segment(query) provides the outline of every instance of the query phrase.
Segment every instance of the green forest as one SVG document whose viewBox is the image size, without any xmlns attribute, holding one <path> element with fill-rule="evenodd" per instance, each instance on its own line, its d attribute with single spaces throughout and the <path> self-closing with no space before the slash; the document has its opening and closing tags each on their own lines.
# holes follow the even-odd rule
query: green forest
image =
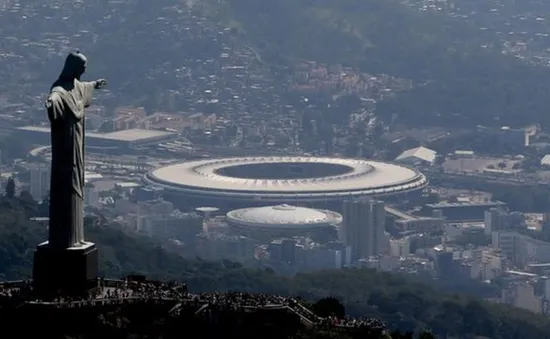
<svg viewBox="0 0 550 339">
<path fill-rule="evenodd" d="M 532 339 L 545 337 L 550 331 L 550 319 L 503 305 L 497 305 L 455 294 L 446 294 L 437 289 L 404 276 L 382 273 L 364 269 L 349 269 L 303 274 L 290 278 L 279 276 L 269 270 L 243 268 L 240 264 L 229 262 L 210 262 L 199 259 L 188 260 L 165 251 L 148 238 L 137 236 L 129 236 L 113 227 L 88 221 L 86 232 L 89 239 L 97 243 L 100 251 L 102 273 L 109 277 L 118 277 L 131 273 L 143 273 L 156 278 L 170 278 L 186 281 L 191 291 L 240 291 L 269 293 L 296 296 L 311 301 L 333 296 L 344 304 L 348 313 L 354 316 L 365 316 L 378 317 L 400 331 L 428 329 L 435 334 L 463 338 L 474 338 L 478 336 L 507 339 L 523 336 Z M 39 207 L 35 202 L 24 197 L 4 198 L 0 199 L 0 270 L 2 279 L 16 279 L 30 277 L 33 252 L 36 245 L 46 238 L 46 225 L 28 220 L 37 213 Z"/>
</svg>

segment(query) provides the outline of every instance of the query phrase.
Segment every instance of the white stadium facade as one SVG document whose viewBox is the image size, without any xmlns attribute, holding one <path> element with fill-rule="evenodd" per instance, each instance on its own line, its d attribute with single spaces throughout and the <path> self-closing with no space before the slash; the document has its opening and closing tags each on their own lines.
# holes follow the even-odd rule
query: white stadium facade
<svg viewBox="0 0 550 339">
<path fill-rule="evenodd" d="M 145 184 L 163 188 L 165 197 L 178 205 L 187 207 L 196 206 L 213 205 L 223 209 L 278 204 L 317 206 L 324 208 L 339 206 L 343 200 L 355 197 L 401 197 L 418 192 L 428 184 L 427 178 L 419 171 L 400 165 L 378 161 L 338 158 L 285 156 L 280 157 L 246 157 L 198 160 L 173 164 L 150 171 L 144 178 Z"/>
</svg>

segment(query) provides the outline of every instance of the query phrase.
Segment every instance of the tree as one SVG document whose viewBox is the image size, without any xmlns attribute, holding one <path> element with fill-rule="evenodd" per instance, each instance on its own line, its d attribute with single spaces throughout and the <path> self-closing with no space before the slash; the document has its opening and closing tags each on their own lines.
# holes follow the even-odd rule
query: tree
<svg viewBox="0 0 550 339">
<path fill-rule="evenodd" d="M 49 215 L 49 208 L 50 202 L 49 195 L 46 195 L 40 203 L 38 207 L 38 212 L 40 217 L 48 217 Z"/>
<path fill-rule="evenodd" d="M 423 331 L 418 337 L 418 339 L 435 339 L 434 335 L 430 332 L 426 331 Z"/>
<path fill-rule="evenodd" d="M 342 304 L 338 299 L 331 297 L 321 299 L 315 303 L 312 307 L 313 312 L 319 316 L 323 317 L 334 316 L 342 317 L 346 315 L 345 308 Z"/>
<path fill-rule="evenodd" d="M 15 182 L 12 176 L 8 180 L 8 181 L 5 188 L 5 195 L 9 198 L 13 198 L 15 195 Z"/>
<path fill-rule="evenodd" d="M 30 192 L 26 190 L 20 193 L 19 197 L 22 201 L 35 202 L 35 201 Z"/>
</svg>

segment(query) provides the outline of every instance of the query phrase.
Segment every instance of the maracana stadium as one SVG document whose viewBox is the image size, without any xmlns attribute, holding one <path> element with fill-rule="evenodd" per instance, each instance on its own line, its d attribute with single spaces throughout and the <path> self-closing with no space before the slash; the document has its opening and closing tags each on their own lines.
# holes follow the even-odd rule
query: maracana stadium
<svg viewBox="0 0 550 339">
<path fill-rule="evenodd" d="M 248 207 L 262 205 L 283 204 L 317 206 L 324 208 L 331 206 L 340 206 L 342 201 L 354 197 L 375 197 L 402 196 L 419 191 L 429 183 L 427 179 L 421 172 L 400 165 L 378 161 L 338 158 L 283 156 L 285 157 L 249 157 L 210 159 L 184 162 L 168 165 L 151 171 L 143 178 L 146 184 L 163 188 L 165 198 L 181 206 L 214 206 L 222 208 Z"/>
</svg>

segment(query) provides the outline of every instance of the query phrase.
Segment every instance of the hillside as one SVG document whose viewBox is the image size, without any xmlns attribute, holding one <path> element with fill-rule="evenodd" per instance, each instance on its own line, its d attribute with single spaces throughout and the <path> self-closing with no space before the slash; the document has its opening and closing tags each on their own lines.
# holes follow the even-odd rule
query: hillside
<svg viewBox="0 0 550 339">
<path fill-rule="evenodd" d="M 165 252 L 149 240 L 141 237 L 132 238 L 119 231 L 109 228 L 92 227 L 88 225 L 87 231 L 90 239 L 97 242 L 101 255 L 101 271 L 108 276 L 119 276 L 124 273 L 137 272 L 147 273 L 154 277 L 167 277 L 186 281 L 192 292 L 231 291 L 256 292 L 300 296 L 308 300 L 316 300 L 331 296 L 336 297 L 344 303 L 349 314 L 356 316 L 374 316 L 402 331 L 417 329 L 430 329 L 436 334 L 468 338 L 476 335 L 494 338 L 509 339 L 525 336 L 530 339 L 545 338 L 550 331 L 550 319 L 506 306 L 489 304 L 461 296 L 444 294 L 424 284 L 418 283 L 405 276 L 392 275 L 368 270 L 356 270 L 352 269 L 304 274 L 291 278 L 278 276 L 271 271 L 246 269 L 231 262 L 216 263 L 203 261 L 199 259 L 190 261 Z M 28 277 L 32 262 L 32 253 L 36 244 L 46 236 L 44 227 L 28 221 L 28 216 L 36 212 L 36 205 L 26 200 L 1 198 L 0 203 L 0 269 L 3 279 L 12 279 Z"/>
<path fill-rule="evenodd" d="M 334 295 L 344 303 L 349 314 L 356 316 L 367 314 L 377 317 L 398 329 L 407 330 L 418 328 L 428 328 L 438 335 L 446 335 L 467 338 L 475 335 L 493 338 L 517 338 L 528 332 L 528 338 L 545 338 L 550 328 L 550 322 L 547 318 L 507 306 L 486 303 L 455 295 L 448 295 L 422 284 L 412 282 L 405 277 L 365 270 L 355 270 L 330 271 L 299 275 L 291 279 L 282 278 L 268 272 L 233 270 L 216 274 L 206 271 L 204 276 L 188 280 L 190 287 L 208 290 L 233 290 L 258 291 L 286 295 L 299 295 L 311 300 Z"/>
<path fill-rule="evenodd" d="M 164 251 L 149 239 L 145 237 L 131 238 L 118 229 L 98 227 L 92 220 L 86 220 L 86 238 L 100 245 L 100 268 L 103 275 L 117 277 L 132 273 L 146 272 L 153 277 L 167 277 L 184 278 L 182 267 L 189 267 L 189 262 L 181 257 Z M 0 280 L 12 280 L 31 277 L 34 250 L 38 244 L 47 238 L 46 224 L 29 221 L 29 217 L 37 215 L 38 207 L 36 202 L 19 198 L 11 199 L 0 197 Z"/>
<path fill-rule="evenodd" d="M 501 43 L 497 38 L 463 22 L 443 15 L 420 13 L 395 1 L 369 0 L 351 0 L 303 1 L 279 0 L 266 3 L 252 0 L 226 0 L 225 7 L 212 6 L 219 10 L 212 15 L 222 17 L 241 32 L 242 36 L 261 51 L 263 56 L 276 62 L 300 58 L 354 66 L 372 74 L 385 73 L 413 80 L 415 87 L 409 92 L 399 93 L 395 99 L 379 104 L 377 112 L 388 119 L 396 113 L 400 120 L 409 124 L 416 124 L 429 118 L 433 123 L 448 126 L 455 124 L 520 124 L 535 121 L 549 124 L 550 120 L 546 113 L 546 90 L 550 85 L 550 70 L 533 67 L 518 59 L 500 53 Z"/>
<path fill-rule="evenodd" d="M 319 300 L 311 309 L 296 299 L 283 297 L 240 293 L 193 295 L 180 291 L 176 297 L 174 291 L 167 288 L 163 290 L 165 297 L 161 299 L 150 296 L 139 298 L 128 298 L 123 301 L 115 297 L 100 298 L 95 304 L 87 303 L 78 305 L 79 301 L 44 303 L 17 303 L 15 308 L 13 302 L 14 298 L 0 300 L 0 315 L 4 322 L 3 329 L 6 337 L 89 338 L 179 338 L 214 338 L 227 337 L 250 338 L 332 338 L 353 339 L 357 338 L 384 339 L 435 339 L 431 332 L 423 331 L 415 336 L 411 333 L 403 333 L 388 330 L 384 323 L 375 318 L 359 319 L 341 316 L 333 311 L 340 311 L 342 306 L 332 299 Z M 141 287 L 154 285 L 158 282 L 140 282 Z M 136 282 L 120 282 L 136 288 Z M 318 312 L 324 312 L 328 314 L 319 316 Z M 22 322 L 31 326 L 21 326 Z M 157 286 L 168 287 L 161 283 Z"/>
<path fill-rule="evenodd" d="M 63 56 L 68 49 L 81 48 L 91 60 L 87 78 L 105 77 L 110 80 L 110 88 L 97 98 L 97 102 L 110 108 L 127 105 L 142 105 L 151 110 L 234 112 L 259 112 L 284 106 L 292 100 L 287 89 L 289 75 L 284 68 L 300 59 L 354 66 L 373 75 L 384 73 L 414 81 L 414 88 L 378 105 L 377 114 L 387 119 L 397 116 L 398 121 L 413 125 L 426 121 L 445 126 L 486 124 L 495 125 L 521 125 L 534 122 L 550 125 L 550 116 L 545 114 L 547 105 L 546 92 L 550 85 L 550 70 L 527 65 L 521 60 L 501 54 L 501 40 L 462 21 L 441 15 L 418 12 L 393 0 L 278 0 L 266 2 L 251 0 L 159 1 L 134 0 L 121 2 L 99 1 L 66 3 L 61 7 L 30 0 L 19 7 L 0 9 L 4 37 L 19 37 L 5 40 L 5 49 L 13 52 L 14 56 L 6 56 L 0 74 L 5 80 L 0 89 L 12 101 L 34 107 L 37 93 L 42 93 L 56 76 Z M 269 90 L 254 90 L 224 76 L 224 64 L 244 66 L 248 76 L 261 82 L 261 87 Z M 215 88 L 224 105 L 204 105 L 200 93 Z M 236 95 L 241 101 L 230 99 Z"/>
</svg>

